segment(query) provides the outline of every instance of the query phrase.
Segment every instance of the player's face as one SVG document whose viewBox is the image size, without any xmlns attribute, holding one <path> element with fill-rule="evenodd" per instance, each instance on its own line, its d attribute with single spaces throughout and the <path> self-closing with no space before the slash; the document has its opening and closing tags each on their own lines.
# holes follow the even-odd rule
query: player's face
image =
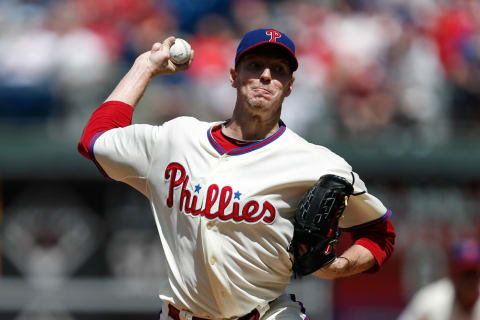
<svg viewBox="0 0 480 320">
<path fill-rule="evenodd" d="M 241 60 L 238 66 L 235 70 L 231 69 L 231 78 L 232 86 L 237 89 L 237 100 L 248 107 L 249 111 L 257 113 L 274 112 L 279 110 L 284 98 L 288 96 L 292 90 L 294 78 L 287 58 L 277 52 L 268 52 L 273 49 L 268 49 L 248 54 Z"/>
<path fill-rule="evenodd" d="M 480 294 L 479 288 L 480 280 L 480 270 L 469 270 L 457 274 L 452 277 L 453 283 L 455 288 L 455 292 L 459 303 L 466 309 L 469 310 L 474 307 L 475 304 L 479 298 Z"/>
</svg>

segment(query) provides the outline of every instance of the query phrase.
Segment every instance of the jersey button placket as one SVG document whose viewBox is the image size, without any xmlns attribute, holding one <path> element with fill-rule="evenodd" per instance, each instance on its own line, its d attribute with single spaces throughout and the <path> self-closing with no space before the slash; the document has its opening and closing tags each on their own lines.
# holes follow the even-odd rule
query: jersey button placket
<svg viewBox="0 0 480 320">
<path fill-rule="evenodd" d="M 206 192 L 207 187 L 214 183 L 219 183 L 216 180 L 217 175 L 223 164 L 227 161 L 229 157 L 227 154 L 223 154 L 223 155 L 219 157 L 216 164 L 212 168 L 205 177 L 205 187 L 206 185 L 204 196 Z M 204 237 L 208 238 L 211 240 L 210 244 L 206 246 L 205 252 L 208 258 L 208 263 L 213 267 L 218 268 L 217 261 L 214 255 L 218 248 L 213 244 L 217 238 L 217 236 L 211 233 L 209 234 L 205 233 Z M 218 221 L 213 220 L 205 221 L 206 219 L 205 217 L 201 217 L 202 223 L 206 229 L 213 232 L 217 231 L 216 226 Z"/>
</svg>

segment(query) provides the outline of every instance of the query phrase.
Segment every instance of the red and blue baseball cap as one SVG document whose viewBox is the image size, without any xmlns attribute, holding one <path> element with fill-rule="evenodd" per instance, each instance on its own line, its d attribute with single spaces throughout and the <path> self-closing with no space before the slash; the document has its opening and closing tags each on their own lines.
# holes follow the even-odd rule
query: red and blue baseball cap
<svg viewBox="0 0 480 320">
<path fill-rule="evenodd" d="M 289 60 L 292 71 L 295 71 L 298 67 L 298 62 L 295 53 L 295 46 L 292 40 L 288 36 L 281 32 L 277 30 L 273 29 L 257 29 L 246 33 L 240 42 L 237 48 L 235 59 L 235 66 L 237 65 L 240 59 L 243 55 L 249 51 L 262 45 L 276 45 L 280 48 L 286 52 L 286 56 Z"/>
<path fill-rule="evenodd" d="M 464 239 L 453 245 L 450 251 L 450 267 L 452 272 L 456 273 L 469 270 L 475 270 L 480 272 L 480 244 L 477 240 L 473 239 Z"/>
</svg>

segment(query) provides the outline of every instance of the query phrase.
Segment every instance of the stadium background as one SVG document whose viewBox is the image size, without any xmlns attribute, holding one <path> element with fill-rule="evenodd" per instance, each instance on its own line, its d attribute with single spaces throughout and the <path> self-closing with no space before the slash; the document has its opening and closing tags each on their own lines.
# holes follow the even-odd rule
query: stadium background
<svg viewBox="0 0 480 320">
<path fill-rule="evenodd" d="M 152 43 L 172 34 L 190 41 L 195 51 L 195 61 L 187 73 L 155 79 L 140 103 L 133 122 L 160 123 L 179 115 L 192 115 L 204 120 L 225 119 L 232 110 L 234 93 L 227 80 L 239 36 L 252 28 L 272 26 L 294 38 L 300 63 L 293 94 L 285 101 L 283 121 L 313 142 L 327 146 L 350 162 L 374 193 L 392 209 L 398 238 L 394 255 L 379 273 L 330 282 L 308 277 L 291 285 L 299 299 L 303 300 L 312 319 L 335 320 L 363 319 L 378 320 L 394 319 L 417 288 L 445 274 L 446 245 L 463 235 L 479 235 L 480 185 L 480 30 L 480 4 L 473 0 L 351 0 L 347 1 L 171 0 L 1 0 L 0 7 L 0 319 L 156 319 L 160 307 L 156 293 L 166 274 L 158 267 L 163 259 L 148 203 L 138 193 L 121 184 L 105 180 L 92 164 L 76 153 L 76 143 L 90 113 L 102 102 L 139 53 L 148 50 Z"/>
</svg>

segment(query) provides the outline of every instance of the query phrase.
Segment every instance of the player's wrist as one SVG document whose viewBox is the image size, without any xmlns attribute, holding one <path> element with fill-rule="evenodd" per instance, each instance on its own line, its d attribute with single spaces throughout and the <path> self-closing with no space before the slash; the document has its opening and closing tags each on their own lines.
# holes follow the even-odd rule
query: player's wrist
<svg viewBox="0 0 480 320">
<path fill-rule="evenodd" d="M 137 58 L 134 63 L 134 67 L 138 68 L 141 72 L 149 78 L 153 78 L 158 72 L 156 72 L 156 68 L 150 60 L 149 58 L 150 52 L 146 52 L 137 57 Z"/>
<path fill-rule="evenodd" d="M 340 257 L 336 257 L 331 263 L 321 268 L 312 274 L 323 279 L 329 279 L 331 280 L 342 277 L 344 276 L 349 267 L 349 262 L 346 258 Z"/>
</svg>

